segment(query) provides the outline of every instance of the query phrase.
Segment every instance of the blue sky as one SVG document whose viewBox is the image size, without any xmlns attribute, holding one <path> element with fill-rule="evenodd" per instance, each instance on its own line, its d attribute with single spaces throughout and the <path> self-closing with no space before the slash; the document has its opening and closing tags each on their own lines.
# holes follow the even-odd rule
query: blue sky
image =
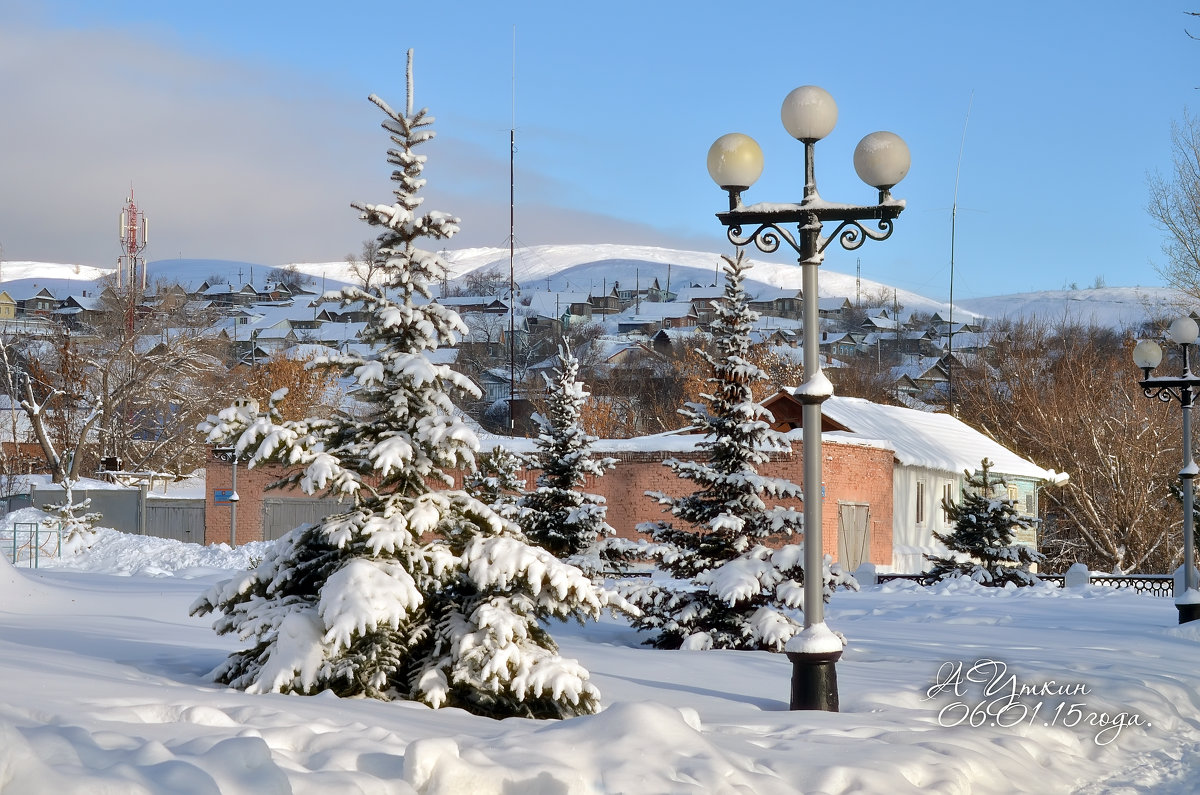
<svg viewBox="0 0 1200 795">
<path fill-rule="evenodd" d="M 402 106 L 405 50 L 416 50 L 416 101 L 437 116 L 439 139 L 429 147 L 427 206 L 463 217 L 452 247 L 508 245 L 508 143 L 515 107 L 517 244 L 612 242 L 727 252 L 730 248 L 714 216 L 725 200 L 706 174 L 705 155 L 713 139 L 732 130 L 755 136 L 765 152 L 766 170 L 745 201 L 794 201 L 800 196 L 802 150 L 778 122 L 780 101 L 796 85 L 821 84 L 839 101 L 839 126 L 818 146 L 817 179 L 823 198 L 869 204 L 874 194 L 855 177 L 850 155 L 861 136 L 882 128 L 899 133 L 911 146 L 913 168 L 894 193 L 909 202 L 892 238 L 849 253 L 830 247 L 826 267 L 863 276 L 941 299 L 948 293 L 954 175 L 969 105 L 958 194 L 955 293 L 962 298 L 1106 283 L 1110 286 L 1156 285 L 1163 238 L 1145 212 L 1147 174 L 1170 168 L 1170 127 L 1198 97 L 1200 55 L 1200 21 L 1180 2 L 836 3 L 759 2 L 749 7 L 702 2 L 332 4 L 303 2 L 114 3 L 102 0 L 0 1 L 0 241 L 5 259 L 111 264 L 117 255 L 116 218 L 131 183 L 152 221 L 148 258 L 211 257 L 267 263 L 339 260 L 370 235 L 348 204 L 390 200 L 379 112 L 364 99 L 372 92 Z"/>
</svg>

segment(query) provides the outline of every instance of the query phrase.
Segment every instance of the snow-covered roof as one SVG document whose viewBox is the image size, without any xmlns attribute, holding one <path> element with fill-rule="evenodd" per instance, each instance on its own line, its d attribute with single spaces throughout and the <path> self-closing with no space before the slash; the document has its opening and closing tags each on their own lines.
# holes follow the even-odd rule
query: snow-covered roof
<svg viewBox="0 0 1200 795">
<path fill-rule="evenodd" d="M 693 310 L 690 304 L 677 302 L 657 302 L 643 301 L 638 305 L 633 306 L 612 317 L 619 322 L 654 322 L 664 319 L 681 318 L 689 316 Z"/>
<path fill-rule="evenodd" d="M 536 292 L 529 295 L 530 302 L 529 307 L 536 312 L 554 317 L 558 317 L 567 311 L 572 304 L 590 304 L 590 295 L 580 292 Z"/>
<path fill-rule="evenodd" d="M 880 405 L 864 399 L 834 396 L 828 399 L 821 408 L 825 416 L 846 427 L 853 434 L 884 440 L 893 445 L 896 460 L 903 465 L 960 473 L 965 470 L 976 471 L 985 457 L 991 460 L 998 474 L 1053 480 L 1056 476 L 1054 472 L 1043 468 L 1013 452 L 949 414 L 932 413 L 894 406 Z M 831 432 L 834 438 L 842 432 Z"/>
</svg>

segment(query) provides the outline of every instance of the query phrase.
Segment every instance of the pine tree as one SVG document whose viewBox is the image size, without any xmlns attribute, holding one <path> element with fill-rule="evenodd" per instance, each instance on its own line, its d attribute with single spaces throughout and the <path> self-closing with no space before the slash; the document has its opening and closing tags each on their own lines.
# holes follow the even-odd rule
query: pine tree
<svg viewBox="0 0 1200 795">
<path fill-rule="evenodd" d="M 389 205 L 356 204 L 364 220 L 383 229 L 377 238 L 382 264 L 370 292 L 352 286 L 340 292 L 343 303 L 361 301 L 372 311 L 362 335 L 374 352 L 365 357 L 351 352 L 330 355 L 322 364 L 354 380 L 369 410 L 362 416 L 282 420 L 272 401 L 263 412 L 248 401 L 223 411 L 204 426 L 211 442 L 233 442 L 251 466 L 271 460 L 294 468 L 281 482 L 351 500 L 351 508 L 281 538 L 256 568 L 213 587 L 192 606 L 195 614 L 219 613 L 215 631 L 247 639 L 251 647 L 232 654 L 217 672 L 220 681 L 253 692 L 317 693 L 419 700 L 433 707 L 452 706 L 491 716 L 563 717 L 596 711 L 599 695 L 579 663 L 559 657 L 554 641 L 539 622 L 547 618 L 596 617 L 608 598 L 580 571 L 527 542 L 517 527 L 465 491 L 454 489 L 450 469 L 470 470 L 479 441 L 454 410 L 452 396 L 479 396 L 478 387 L 446 366 L 433 364 L 425 354 L 453 341 L 466 330 L 456 312 L 425 299 L 442 266 L 435 254 L 415 247 L 420 238 L 445 239 L 457 231 L 458 219 L 441 212 L 419 212 L 424 159 L 413 150 L 433 137 L 426 109 L 413 113 L 411 71 L 407 112 L 399 114 L 374 95 L 370 100 L 385 112 L 396 201 Z"/>
<path fill-rule="evenodd" d="M 602 537 L 614 535 L 614 531 L 606 521 L 607 508 L 604 497 L 580 491 L 588 476 L 599 477 L 615 465 L 614 459 L 594 457 L 591 449 L 597 439 L 585 431 L 581 423 L 581 415 L 589 393 L 578 377 L 579 362 L 565 345 L 559 350 L 558 365 L 552 375 L 546 377 L 548 389 L 545 414 L 534 415 L 540 433 L 535 441 L 537 452 L 527 457 L 529 466 L 539 471 L 535 490 L 525 495 L 520 502 L 522 513 L 520 523 L 530 540 L 559 557 L 570 559 L 592 570 L 599 568 L 598 559 L 581 557 Z"/>
<path fill-rule="evenodd" d="M 986 586 L 1003 586 L 1010 582 L 1020 586 L 1035 584 L 1039 580 L 1029 570 L 1029 566 L 1042 560 L 1043 556 L 1027 545 L 1013 542 L 1016 530 L 1031 527 L 1031 522 L 1019 514 L 1012 499 L 1007 496 L 1005 479 L 991 475 L 992 462 L 984 458 L 979 473 L 964 472 L 967 480 L 960 503 L 953 503 L 946 497 L 941 505 L 955 528 L 949 533 L 934 532 L 934 537 L 951 551 L 950 557 L 926 555 L 933 565 L 929 573 L 940 580 L 961 576 L 967 576 Z"/>
<path fill-rule="evenodd" d="M 463 487 L 467 492 L 474 495 L 506 519 L 516 521 L 521 512 L 519 504 L 524 494 L 525 482 L 518 474 L 523 462 L 518 455 L 498 445 L 490 450 L 476 455 L 475 468 L 464 477 Z"/>
<path fill-rule="evenodd" d="M 715 337 L 716 355 L 701 352 L 711 369 L 711 394 L 702 395 L 708 406 L 689 404 L 682 412 L 706 438 L 697 447 L 710 453 L 707 461 L 665 461 L 678 477 L 692 481 L 696 491 L 682 498 L 647 491 L 673 518 L 638 526 L 653 539 L 635 548 L 635 553 L 649 557 L 672 579 L 627 585 L 624 595 L 644 613 L 633 625 L 657 633 L 647 642 L 659 648 L 712 648 L 781 650 L 790 638 L 803 629 L 791 609 L 803 607 L 803 547 L 792 543 L 773 550 L 763 543 L 773 536 L 787 536 L 802 529 L 802 513 L 778 502 L 801 499 L 801 489 L 789 480 L 759 475 L 758 468 L 769 460 L 770 452 L 790 449 L 786 438 L 769 428 L 770 414 L 754 398 L 752 388 L 767 376 L 749 360 L 751 329 L 759 316 L 749 308 L 742 281 L 747 266 L 740 251 L 736 259 L 725 258 L 725 301 L 716 305 Z M 827 559 L 823 575 L 827 600 L 835 585 L 858 586 Z"/>
</svg>

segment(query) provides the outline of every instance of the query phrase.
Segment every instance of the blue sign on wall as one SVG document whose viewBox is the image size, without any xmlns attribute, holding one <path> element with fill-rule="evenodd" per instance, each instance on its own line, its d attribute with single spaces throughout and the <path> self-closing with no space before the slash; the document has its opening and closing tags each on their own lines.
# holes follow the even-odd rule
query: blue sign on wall
<svg viewBox="0 0 1200 795">
<path fill-rule="evenodd" d="M 231 497 L 233 493 L 233 489 L 214 489 L 214 501 L 219 504 L 232 502 Z"/>
</svg>

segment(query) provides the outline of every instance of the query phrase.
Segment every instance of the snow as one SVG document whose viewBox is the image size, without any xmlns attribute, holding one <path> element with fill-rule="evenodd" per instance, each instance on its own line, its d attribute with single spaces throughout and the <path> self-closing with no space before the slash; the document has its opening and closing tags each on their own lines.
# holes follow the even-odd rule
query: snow
<svg viewBox="0 0 1200 795">
<path fill-rule="evenodd" d="M 850 433 L 865 437 L 885 440 L 894 449 L 896 460 L 902 465 L 934 469 L 956 474 L 978 469 L 981 459 L 986 457 L 993 462 L 995 471 L 1010 476 L 1025 476 L 1053 482 L 1065 481 L 1066 475 L 1045 469 L 1023 458 L 949 414 L 926 412 L 874 403 L 858 398 L 833 396 L 822 404 L 822 414 L 849 429 Z M 843 432 L 836 431 L 824 434 L 823 439 L 832 441 L 844 436 Z"/>
<path fill-rule="evenodd" d="M 829 654 L 841 652 L 844 646 L 843 640 L 828 627 L 826 623 L 820 622 L 807 627 L 789 640 L 785 647 L 785 651 L 789 653 L 808 654 Z"/>
<path fill-rule="evenodd" d="M 990 589 L 959 579 L 928 589 L 903 581 L 835 595 L 826 610 L 827 626 L 849 638 L 838 671 L 841 713 L 788 711 L 791 667 L 785 655 L 760 652 L 652 650 L 620 619 L 551 626 L 564 657 L 580 661 L 602 694 L 602 713 L 562 721 L 496 720 L 404 702 L 251 694 L 213 684 L 209 675 L 240 642 L 212 633 L 209 619 L 188 617 L 188 607 L 202 591 L 262 556 L 264 545 L 206 547 L 103 531 L 91 551 L 40 570 L 16 569 L 0 561 L 0 764 L 4 793 L 368 793 L 839 792 L 881 793 L 1192 792 L 1200 746 L 1194 691 L 1200 623 L 1179 626 L 1173 601 L 1099 587 Z"/>
</svg>

